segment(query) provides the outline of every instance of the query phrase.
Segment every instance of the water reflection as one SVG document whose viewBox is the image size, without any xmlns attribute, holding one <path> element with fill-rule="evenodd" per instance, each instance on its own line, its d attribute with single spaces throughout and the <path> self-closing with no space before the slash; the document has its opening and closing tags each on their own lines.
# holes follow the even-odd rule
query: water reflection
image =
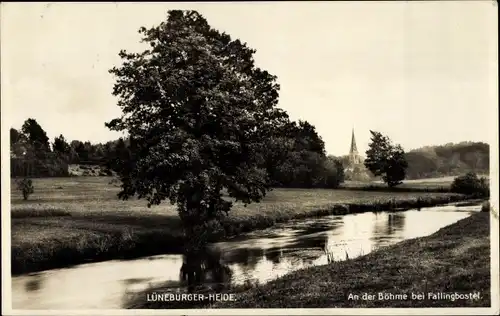
<svg viewBox="0 0 500 316">
<path fill-rule="evenodd" d="M 265 254 L 265 257 L 266 259 L 274 264 L 278 264 L 282 261 L 279 259 L 283 256 L 283 252 L 280 248 L 276 250 L 267 251 Z"/>
<path fill-rule="evenodd" d="M 39 273 L 35 275 L 33 275 L 33 276 L 30 280 L 25 283 L 25 288 L 27 292 L 31 292 L 39 290 L 41 288 L 42 278 Z"/>
<path fill-rule="evenodd" d="M 376 214 L 376 218 L 373 223 L 373 235 L 371 238 L 374 243 L 370 246 L 374 249 L 393 243 L 393 239 L 397 239 L 398 241 L 404 239 L 400 234 L 404 231 L 406 220 L 407 212 L 399 212 L 397 213 Z"/>
<path fill-rule="evenodd" d="M 195 252 L 190 252 L 184 255 L 183 262 L 180 271 L 180 280 L 183 286 L 187 286 L 187 290 L 190 294 L 196 289 L 198 290 L 207 288 L 214 291 L 218 291 L 222 290 L 225 284 L 228 284 L 231 278 L 231 271 L 228 266 L 223 264 L 221 261 L 221 256 L 219 252 L 206 250 Z"/>
<path fill-rule="evenodd" d="M 450 206 L 393 213 L 366 213 L 342 216 L 330 216 L 312 219 L 292 221 L 266 230 L 252 232 L 229 241 L 212 244 L 208 250 L 198 253 L 163 255 L 124 261 L 119 260 L 80 265 L 71 268 L 50 270 L 39 273 L 12 277 L 13 309 L 103 309 L 126 308 L 130 302 L 130 298 L 135 293 L 141 293 L 158 287 L 169 288 L 173 291 L 194 291 L 203 288 L 212 291 L 217 291 L 230 284 L 243 284 L 249 282 L 258 282 L 263 283 L 298 269 L 314 265 L 326 264 L 329 257 L 335 260 L 343 260 L 366 254 L 378 248 L 398 242 L 405 239 L 428 235 L 443 227 L 468 216 L 473 212 L 479 211 L 480 207 L 460 207 Z"/>
</svg>

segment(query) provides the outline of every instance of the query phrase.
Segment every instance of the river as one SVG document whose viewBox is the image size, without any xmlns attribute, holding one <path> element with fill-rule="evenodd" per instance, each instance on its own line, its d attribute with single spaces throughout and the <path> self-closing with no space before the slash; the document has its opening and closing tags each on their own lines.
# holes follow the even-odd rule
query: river
<svg viewBox="0 0 500 316">
<path fill-rule="evenodd" d="M 194 261 L 204 273 L 204 282 L 242 284 L 249 282 L 264 283 L 295 270 L 310 266 L 327 264 L 329 259 L 338 261 L 363 255 L 382 247 L 394 244 L 403 240 L 429 235 L 444 227 L 479 211 L 480 205 L 468 206 L 447 205 L 443 206 L 396 212 L 367 213 L 339 216 L 330 216 L 292 221 L 277 225 L 271 228 L 244 234 L 227 241 L 212 244 L 209 258 L 188 259 L 184 254 L 172 254 L 147 257 L 130 260 L 116 260 L 78 265 L 62 269 L 56 269 L 16 276 L 12 278 L 12 309 L 118 309 L 127 307 L 132 294 L 161 286 L 171 288 L 185 288 L 186 282 L 181 280 L 181 268 Z"/>
</svg>

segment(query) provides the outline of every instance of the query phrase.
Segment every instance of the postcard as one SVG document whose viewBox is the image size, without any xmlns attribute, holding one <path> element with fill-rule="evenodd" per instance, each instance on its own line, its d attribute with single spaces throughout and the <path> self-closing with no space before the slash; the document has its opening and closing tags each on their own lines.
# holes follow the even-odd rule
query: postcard
<svg viewBox="0 0 500 316">
<path fill-rule="evenodd" d="M 40 3 L 4 2 L 1 6 L 2 229 L 2 313 L 6 315 L 300 315 L 490 315 L 499 313 L 498 126 L 498 29 L 497 2 L 491 1 L 188 2 Z"/>
</svg>

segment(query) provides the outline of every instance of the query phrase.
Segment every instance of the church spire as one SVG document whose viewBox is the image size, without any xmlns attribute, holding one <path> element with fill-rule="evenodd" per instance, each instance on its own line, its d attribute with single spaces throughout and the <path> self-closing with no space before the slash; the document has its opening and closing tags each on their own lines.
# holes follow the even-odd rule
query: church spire
<svg viewBox="0 0 500 316">
<path fill-rule="evenodd" d="M 352 130 L 352 138 L 351 143 L 350 154 L 356 154 L 356 155 L 358 154 L 355 138 L 354 131 L 354 127 Z"/>
</svg>

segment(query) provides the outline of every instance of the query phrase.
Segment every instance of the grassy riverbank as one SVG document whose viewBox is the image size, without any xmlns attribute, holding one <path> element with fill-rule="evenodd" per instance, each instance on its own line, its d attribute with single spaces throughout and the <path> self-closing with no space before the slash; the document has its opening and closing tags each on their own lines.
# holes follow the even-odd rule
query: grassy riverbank
<svg viewBox="0 0 500 316">
<path fill-rule="evenodd" d="M 407 240 L 397 244 L 379 249 L 367 255 L 353 259 L 295 271 L 264 285 L 235 286 L 222 292 L 233 294 L 237 298 L 237 302 L 221 302 L 210 305 L 209 301 L 193 302 L 174 302 L 148 301 L 146 294 L 170 292 L 161 286 L 134 295 L 130 300 L 128 308 L 139 309 L 239 308 L 362 308 L 385 307 L 486 307 L 490 305 L 490 265 L 489 212 L 481 212 L 443 228 L 429 236 Z M 378 298 L 378 293 L 388 293 L 396 295 L 407 294 L 410 298 L 412 293 L 422 293 L 426 296 L 431 292 L 462 293 L 478 292 L 481 299 L 474 301 L 426 300 L 349 300 L 349 294 L 358 295 L 360 299 L 365 292 Z"/>
<path fill-rule="evenodd" d="M 34 179 L 35 192 L 28 201 L 23 201 L 18 192 L 12 192 L 12 273 L 17 274 L 67 266 L 85 262 L 134 257 L 179 251 L 182 244 L 180 222 L 174 207 L 167 203 L 147 209 L 143 200 L 119 201 L 116 196 L 119 188 L 109 183 L 111 178 L 101 177 L 78 177 L 80 178 Z M 348 190 L 332 190 L 278 189 L 271 192 L 262 202 L 245 207 L 240 204 L 236 204 L 228 219 L 223 224 L 227 236 L 262 228 L 270 227 L 276 223 L 293 219 L 334 214 L 345 214 L 369 211 L 382 211 L 403 208 L 425 207 L 464 200 L 466 196 L 445 193 L 403 192 L 379 192 Z"/>
<path fill-rule="evenodd" d="M 269 283 L 237 294 L 237 301 L 214 304 L 211 308 L 303 308 L 354 307 L 358 308 L 383 307 L 490 307 L 490 212 L 481 212 L 441 229 L 430 236 L 408 240 L 355 259 L 296 271 Z M 363 293 L 376 295 L 380 292 L 396 294 L 426 293 L 453 292 L 462 293 L 479 292 L 481 299 L 475 300 L 349 300 L 349 294 L 357 295 L 361 298 Z"/>
</svg>

